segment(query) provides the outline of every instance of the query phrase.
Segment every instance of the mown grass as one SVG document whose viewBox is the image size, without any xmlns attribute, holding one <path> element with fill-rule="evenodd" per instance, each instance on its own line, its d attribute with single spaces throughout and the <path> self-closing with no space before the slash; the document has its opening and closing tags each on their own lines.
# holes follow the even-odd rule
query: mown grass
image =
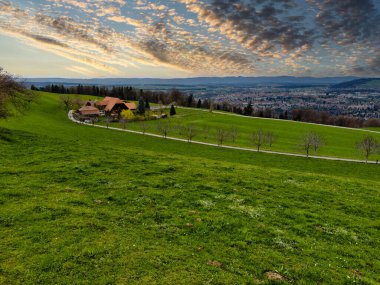
<svg viewBox="0 0 380 285">
<path fill-rule="evenodd" d="M 256 148 L 251 139 L 253 132 L 259 129 L 266 131 L 270 131 L 274 134 L 275 140 L 273 146 L 264 145 L 262 149 L 284 152 L 295 153 L 304 153 L 301 143 L 304 135 L 309 132 L 315 132 L 320 134 L 324 140 L 324 144 L 316 154 L 324 156 L 329 156 L 346 158 L 363 159 L 363 154 L 356 149 L 356 144 L 367 134 L 369 134 L 380 140 L 380 133 L 368 133 L 360 129 L 348 129 L 319 125 L 302 123 L 291 121 L 264 119 L 231 115 L 231 114 L 212 113 L 204 110 L 176 108 L 177 115 L 169 118 L 170 129 L 167 135 L 182 138 L 186 138 L 186 134 L 180 134 L 181 127 L 188 126 L 192 126 L 195 130 L 194 140 L 202 141 L 216 144 L 218 141 L 216 133 L 218 129 L 224 129 L 227 133 L 236 128 L 238 135 L 234 142 L 229 136 L 223 144 L 236 146 Z M 147 132 L 154 133 L 159 133 L 157 125 L 164 120 L 154 120 L 146 122 L 148 127 Z M 127 124 L 127 128 L 134 130 L 141 130 L 140 122 L 132 122 Z M 117 123 L 112 123 L 111 126 L 123 128 L 125 124 Z M 380 155 L 376 154 L 371 157 L 372 160 L 380 159 Z"/>
<path fill-rule="evenodd" d="M 375 284 L 379 282 L 379 200 L 380 186 L 378 165 L 357 164 L 244 152 L 190 144 L 78 125 L 67 120 L 64 110 L 58 103 L 56 95 L 42 94 L 40 100 L 26 116 L 1 122 L 0 204 L 0 284 L 238 284 L 275 283 L 265 278 L 265 272 L 278 272 L 284 279 L 277 283 L 313 284 Z"/>
</svg>

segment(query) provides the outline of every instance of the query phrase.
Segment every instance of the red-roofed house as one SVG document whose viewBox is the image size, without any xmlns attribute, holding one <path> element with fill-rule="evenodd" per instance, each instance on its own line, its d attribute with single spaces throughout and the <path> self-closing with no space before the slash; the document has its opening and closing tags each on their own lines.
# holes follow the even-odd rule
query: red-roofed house
<svg viewBox="0 0 380 285">
<path fill-rule="evenodd" d="M 79 111 L 80 115 L 85 116 L 99 116 L 100 114 L 100 110 L 98 108 L 91 106 L 85 106 L 79 109 Z"/>
<path fill-rule="evenodd" d="M 101 101 L 96 103 L 96 105 L 104 109 L 104 111 L 109 112 L 119 112 L 126 109 L 133 110 L 131 111 L 136 110 L 136 105 L 133 103 L 125 102 L 119 99 L 119 98 L 110 97 L 106 97 Z"/>
</svg>

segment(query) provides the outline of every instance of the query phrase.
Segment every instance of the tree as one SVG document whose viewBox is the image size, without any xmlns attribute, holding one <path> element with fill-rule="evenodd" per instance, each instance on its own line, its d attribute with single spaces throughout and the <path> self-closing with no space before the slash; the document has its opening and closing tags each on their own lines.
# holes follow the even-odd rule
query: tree
<svg viewBox="0 0 380 285">
<path fill-rule="evenodd" d="M 195 137 L 196 133 L 196 131 L 193 125 L 188 125 L 184 127 L 184 132 L 186 136 L 186 137 L 188 140 L 188 142 L 191 142 L 194 137 Z"/>
<path fill-rule="evenodd" d="M 194 94 L 190 94 L 187 101 L 187 105 L 188 107 L 192 107 L 193 105 L 194 98 L 193 95 Z"/>
<path fill-rule="evenodd" d="M 72 109 L 73 109 L 74 105 L 75 105 L 74 100 L 70 95 L 61 95 L 60 98 L 60 100 L 65 107 L 65 108 L 67 112 Z"/>
<path fill-rule="evenodd" d="M 107 128 L 108 128 L 110 123 L 112 122 L 113 118 L 111 112 L 105 112 L 105 117 L 104 117 L 106 124 Z"/>
<path fill-rule="evenodd" d="M 126 129 L 126 123 L 135 119 L 135 115 L 134 114 L 131 110 L 127 109 L 121 112 L 121 117 L 120 122 L 123 123 L 123 128 Z"/>
<path fill-rule="evenodd" d="M 12 111 L 10 110 L 15 110 L 16 112 L 23 113 L 27 109 L 30 104 L 36 97 L 34 93 L 26 89 L 16 78 L 5 71 L 0 66 L 0 118 L 6 118 L 12 115 Z"/>
<path fill-rule="evenodd" d="M 168 122 L 163 122 L 160 120 L 157 125 L 157 130 L 165 139 L 167 136 L 168 132 L 170 129 L 170 123 Z"/>
<path fill-rule="evenodd" d="M 244 109 L 244 115 L 249 116 L 251 116 L 253 112 L 253 108 L 251 100 L 246 107 Z"/>
<path fill-rule="evenodd" d="M 238 130 L 237 128 L 233 126 L 232 128 L 231 126 L 230 133 L 229 131 L 231 139 L 234 144 L 237 138 L 239 133 L 238 134 Z"/>
<path fill-rule="evenodd" d="M 150 104 L 148 98 L 146 98 L 145 103 L 145 109 L 150 110 Z"/>
<path fill-rule="evenodd" d="M 253 144 L 257 147 L 257 151 L 259 152 L 261 147 L 265 144 L 266 140 L 266 137 L 264 131 L 262 129 L 258 129 L 252 133 L 251 139 Z"/>
<path fill-rule="evenodd" d="M 274 132 L 268 131 L 265 134 L 265 141 L 268 145 L 271 148 L 276 139 L 273 133 Z"/>
<path fill-rule="evenodd" d="M 125 111 L 124 109 L 121 113 L 121 116 L 128 121 L 131 121 L 135 119 L 135 115 L 134 114 L 131 110 L 127 109 Z"/>
<path fill-rule="evenodd" d="M 142 115 L 145 113 L 145 103 L 143 98 L 141 96 L 138 102 L 138 113 Z"/>
<path fill-rule="evenodd" d="M 219 147 L 220 145 L 221 147 L 226 139 L 227 135 L 227 131 L 223 129 L 219 128 L 221 129 L 217 129 L 216 136 Z"/>
<path fill-rule="evenodd" d="M 172 103 L 170 111 L 170 116 L 172 116 L 176 115 L 176 111 L 174 106 Z"/>
<path fill-rule="evenodd" d="M 148 129 L 148 126 L 146 122 L 145 121 L 141 121 L 140 124 L 140 128 L 143 134 L 145 134 Z"/>
<path fill-rule="evenodd" d="M 306 153 L 306 156 L 309 157 L 310 151 L 313 150 L 315 151 L 313 152 L 317 152 L 320 147 L 324 144 L 324 141 L 321 135 L 317 133 L 313 132 L 307 132 L 302 138 L 300 146 L 301 146 Z"/>
<path fill-rule="evenodd" d="M 374 137 L 370 135 L 366 135 L 366 136 L 362 138 L 362 140 L 358 142 L 356 146 L 358 150 L 359 150 L 364 154 L 366 161 L 367 164 L 368 160 L 368 159 L 371 154 L 375 154 L 378 151 L 380 147 L 379 143 Z"/>
</svg>

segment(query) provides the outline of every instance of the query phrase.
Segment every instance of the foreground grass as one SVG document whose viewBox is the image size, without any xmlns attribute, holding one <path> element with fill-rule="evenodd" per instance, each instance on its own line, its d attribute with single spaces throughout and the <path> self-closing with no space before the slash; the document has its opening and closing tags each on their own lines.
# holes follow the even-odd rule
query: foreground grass
<svg viewBox="0 0 380 285">
<path fill-rule="evenodd" d="M 3 155 L 0 171 L 0 283 L 10 284 L 192 284 L 271 283 L 265 276 L 267 271 L 280 273 L 284 283 L 291 282 L 299 284 L 323 283 L 330 284 L 354 283 L 375 284 L 380 281 L 377 273 L 380 269 L 377 253 L 379 249 L 379 197 L 380 187 L 378 166 L 314 160 L 242 152 L 188 144 L 76 125 L 68 121 L 55 96 L 46 94 L 27 116 L 2 123 L 0 146 Z"/>
</svg>

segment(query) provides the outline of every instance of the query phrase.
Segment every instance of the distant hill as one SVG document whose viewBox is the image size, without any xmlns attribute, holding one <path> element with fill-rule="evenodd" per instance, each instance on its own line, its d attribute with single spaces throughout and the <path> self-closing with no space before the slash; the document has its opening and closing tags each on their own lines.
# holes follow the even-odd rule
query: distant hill
<svg viewBox="0 0 380 285">
<path fill-rule="evenodd" d="M 380 78 L 365 78 L 361 79 L 358 79 L 333 85 L 332 88 L 337 89 L 354 89 L 352 88 L 359 89 L 380 89 Z"/>
<path fill-rule="evenodd" d="M 206 77 L 184 78 L 161 79 L 157 78 L 103 78 L 83 79 L 61 78 L 30 78 L 26 79 L 26 83 L 30 85 L 33 84 L 38 87 L 50 84 L 56 84 L 75 85 L 79 84 L 98 85 L 132 85 L 137 86 L 152 85 L 175 86 L 195 86 L 199 85 L 206 86 L 238 86 L 245 87 L 268 86 L 286 87 L 303 86 L 326 86 L 359 79 L 358 77 L 326 77 L 322 78 L 310 77 L 302 77 L 281 76 L 277 77 Z"/>
</svg>

